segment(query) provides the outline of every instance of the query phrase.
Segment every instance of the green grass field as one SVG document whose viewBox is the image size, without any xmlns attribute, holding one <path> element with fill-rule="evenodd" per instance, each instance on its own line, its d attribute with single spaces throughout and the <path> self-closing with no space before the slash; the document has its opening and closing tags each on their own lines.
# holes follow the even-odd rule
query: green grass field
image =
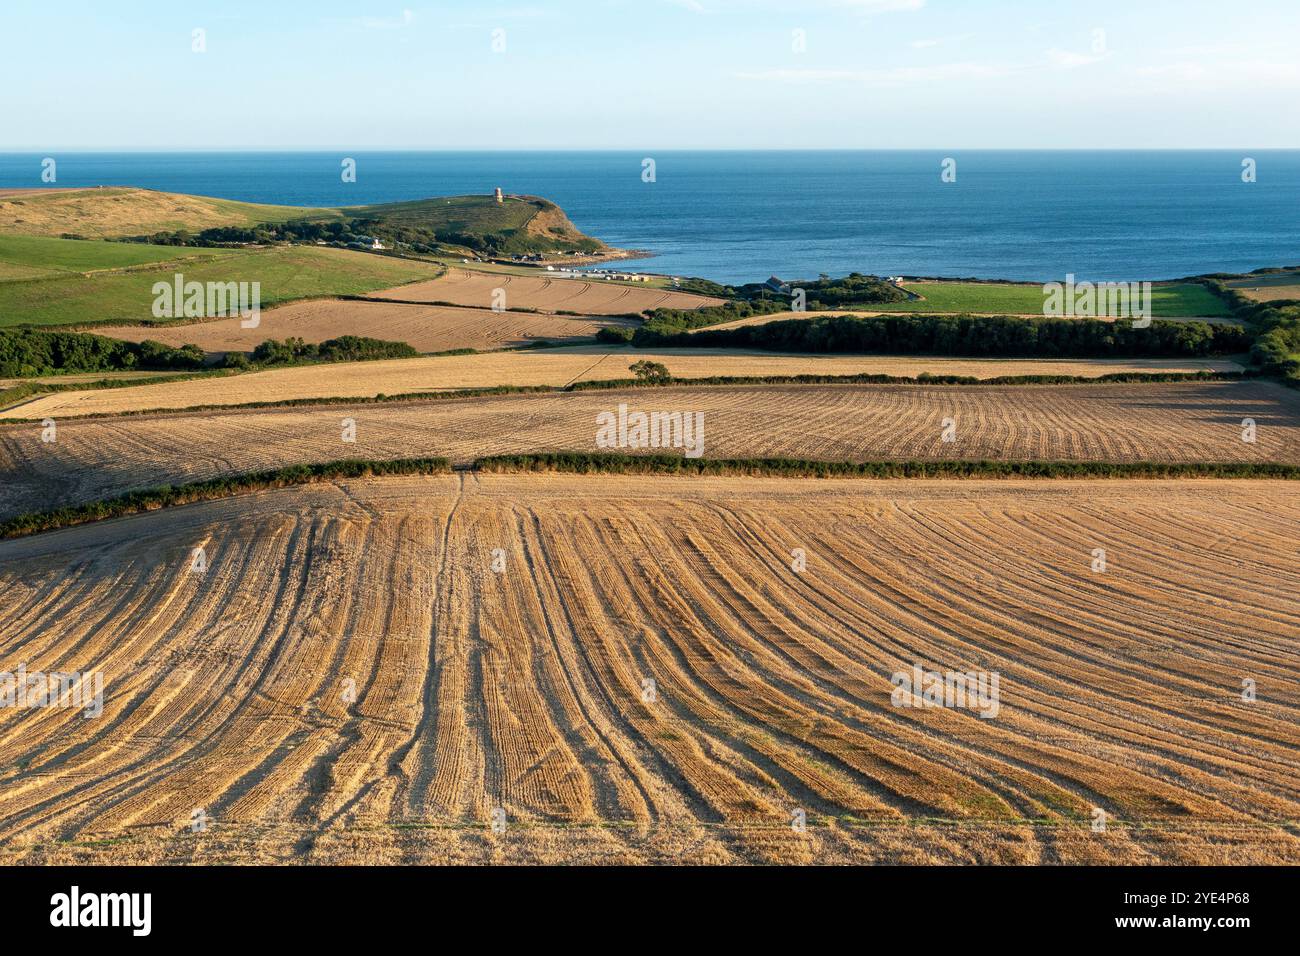
<svg viewBox="0 0 1300 956">
<path fill-rule="evenodd" d="M 1021 285 L 957 282 L 919 282 L 905 284 L 905 288 L 924 297 L 924 299 L 870 306 L 868 311 L 1001 313 L 1012 314 L 1042 314 L 1044 295 L 1041 285 Z M 1192 282 L 1162 286 L 1154 286 L 1152 290 L 1152 307 L 1155 317 L 1188 317 L 1225 318 L 1230 315 L 1225 304 L 1204 287 Z"/>
<path fill-rule="evenodd" d="M 70 240 L 32 236 L 0 235 L 0 280 L 15 278 L 31 278 L 62 273 L 81 273 L 126 268 L 182 258 L 213 258 L 217 250 L 90 240 Z"/>
<path fill-rule="evenodd" d="M 305 207 L 273 205 L 206 197 L 206 201 L 218 214 L 241 218 L 247 226 L 263 223 L 280 223 L 308 217 L 313 219 L 326 221 L 345 218 L 343 213 L 336 209 L 324 207 Z"/>
<path fill-rule="evenodd" d="M 262 307 L 309 297 L 365 293 L 440 274 L 442 268 L 435 263 L 411 261 L 337 249 L 302 246 L 280 246 L 264 249 L 215 250 L 68 241 L 76 245 L 113 245 L 128 251 L 167 249 L 171 256 L 203 254 L 202 258 L 172 259 L 130 271 L 83 274 L 57 273 L 41 277 L 0 281 L 0 327 L 28 324 L 46 326 L 151 321 L 153 299 L 152 286 L 159 281 L 170 281 L 178 271 L 190 282 L 260 282 Z M 78 256 L 112 258 L 109 252 L 93 249 L 80 253 L 64 252 L 66 262 Z"/>
</svg>

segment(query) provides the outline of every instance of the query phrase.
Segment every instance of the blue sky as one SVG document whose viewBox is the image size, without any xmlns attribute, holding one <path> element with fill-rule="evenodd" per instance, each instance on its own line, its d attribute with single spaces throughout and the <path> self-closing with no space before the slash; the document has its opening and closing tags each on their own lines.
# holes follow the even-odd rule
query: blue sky
<svg viewBox="0 0 1300 956">
<path fill-rule="evenodd" d="M 1091 148 L 1300 147 L 1300 4 L 1294 0 L 1066 2 L 1011 0 L 607 0 L 406 3 L 260 0 L 102 2 L 5 0 L 0 50 L 0 150 L 203 148 Z M 206 53 L 192 52 L 194 29 L 205 30 Z"/>
</svg>

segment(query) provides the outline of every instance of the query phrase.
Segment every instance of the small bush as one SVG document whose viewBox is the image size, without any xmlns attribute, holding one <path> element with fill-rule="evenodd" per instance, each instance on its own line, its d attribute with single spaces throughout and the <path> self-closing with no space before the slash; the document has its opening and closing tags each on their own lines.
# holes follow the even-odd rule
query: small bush
<svg viewBox="0 0 1300 956">
<path fill-rule="evenodd" d="M 222 363 L 222 367 L 240 370 L 248 369 L 252 366 L 249 358 L 245 353 L 237 351 L 232 351 L 225 354 Z"/>
<path fill-rule="evenodd" d="M 599 329 L 596 334 L 596 340 L 601 343 L 615 345 L 625 345 L 632 341 L 634 330 L 626 326 L 607 326 Z"/>
</svg>

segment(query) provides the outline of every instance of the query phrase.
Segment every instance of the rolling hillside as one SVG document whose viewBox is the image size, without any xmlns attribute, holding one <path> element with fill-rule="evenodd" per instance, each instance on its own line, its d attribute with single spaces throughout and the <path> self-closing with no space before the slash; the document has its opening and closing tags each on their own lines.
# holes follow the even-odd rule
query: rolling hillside
<svg viewBox="0 0 1300 956">
<path fill-rule="evenodd" d="M 185 232 L 196 236 L 207 230 L 232 230 L 291 238 L 295 226 L 336 225 L 348 235 L 361 234 L 422 245 L 437 244 L 507 255 L 552 251 L 594 253 L 608 249 L 603 243 L 580 232 L 556 204 L 536 196 L 508 196 L 499 205 L 491 195 L 440 197 L 393 203 L 332 208 L 267 205 L 141 189 L 106 187 L 80 190 L 52 190 L 0 195 L 0 234 L 104 239 L 148 237 Z M 228 241 L 256 241 L 260 236 L 220 236 Z"/>
<path fill-rule="evenodd" d="M 220 226 L 254 226 L 262 223 L 281 222 L 305 216 L 343 218 L 337 210 L 265 205 L 135 188 L 102 187 L 91 189 L 42 191 L 26 194 L 18 193 L 0 197 L 0 233 L 58 237 L 72 235 L 89 238 L 115 238 L 181 230 L 197 231 Z"/>
<path fill-rule="evenodd" d="M 437 277 L 442 267 L 435 263 L 374 255 L 356 251 L 314 246 L 277 246 L 266 248 L 205 248 L 0 236 L 0 327 L 23 325 L 53 326 L 152 321 L 153 284 L 172 281 L 177 273 L 194 282 L 260 282 L 262 307 L 304 298 L 358 294 L 390 288 L 396 284 Z"/>
<path fill-rule="evenodd" d="M 435 239 L 439 243 L 483 251 L 489 249 L 497 254 L 546 253 L 552 251 L 594 253 L 606 250 L 605 244 L 581 233 L 558 206 L 548 200 L 532 196 L 507 196 L 501 205 L 486 196 L 457 196 L 375 205 L 343 208 L 340 212 L 358 227 L 380 238 L 415 243 Z"/>
</svg>

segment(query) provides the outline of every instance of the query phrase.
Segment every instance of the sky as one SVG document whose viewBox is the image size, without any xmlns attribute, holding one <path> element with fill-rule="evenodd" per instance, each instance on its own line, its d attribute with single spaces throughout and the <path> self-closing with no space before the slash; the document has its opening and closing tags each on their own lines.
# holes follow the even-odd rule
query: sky
<svg viewBox="0 0 1300 956">
<path fill-rule="evenodd" d="M 616 0 L 377 2 L 329 0 L 122 0 L 4 0 L 0 15 L 0 151 L 282 148 L 286 149 L 1125 148 L 1300 148 L 1300 3 L 1295 0 L 1037 0 Z"/>
</svg>

